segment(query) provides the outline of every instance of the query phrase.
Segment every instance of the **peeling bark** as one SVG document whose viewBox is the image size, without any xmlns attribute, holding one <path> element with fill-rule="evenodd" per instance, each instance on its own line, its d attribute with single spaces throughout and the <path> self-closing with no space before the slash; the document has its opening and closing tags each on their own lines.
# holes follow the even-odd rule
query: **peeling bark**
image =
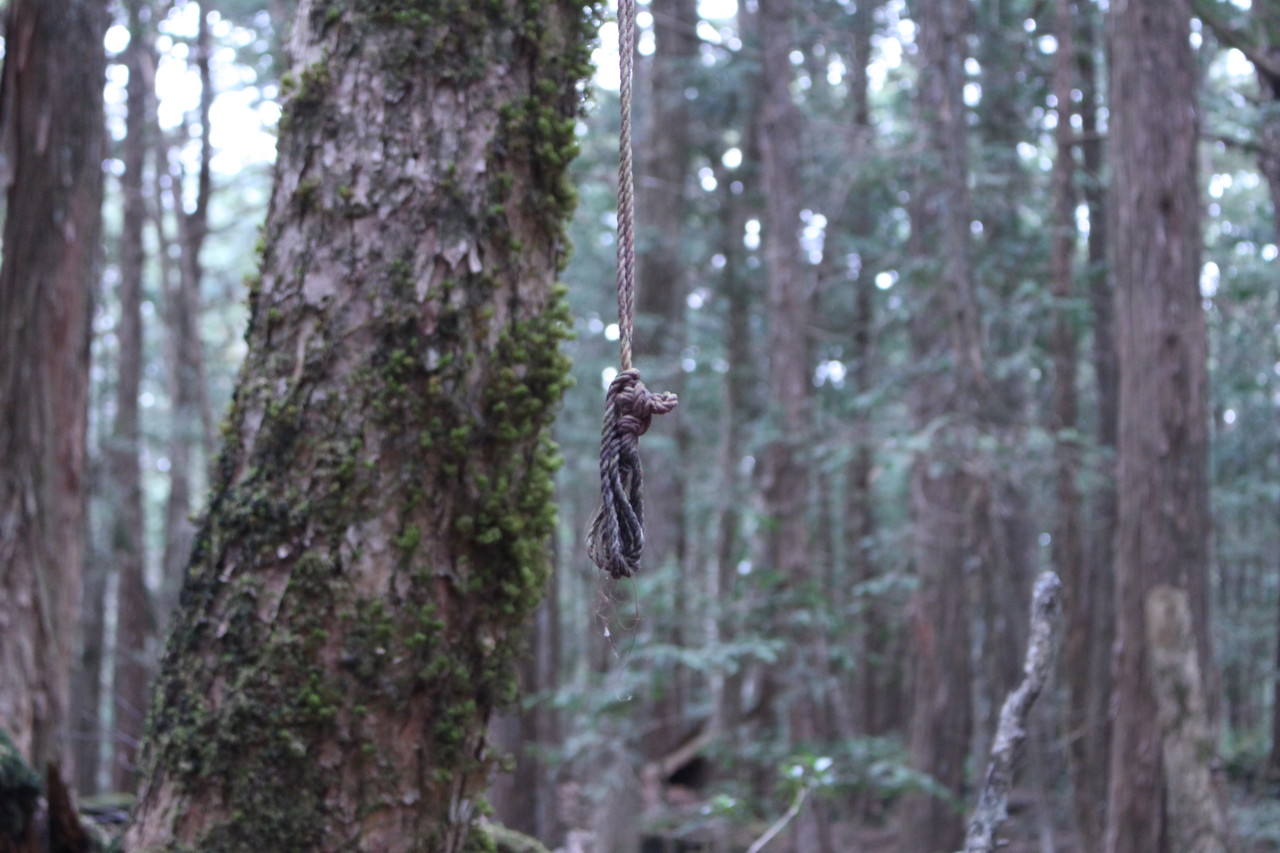
<svg viewBox="0 0 1280 853">
<path fill-rule="evenodd" d="M 1186 590 L 1159 584 L 1148 593 L 1145 606 L 1146 637 L 1151 653 L 1163 761 L 1166 769 L 1166 790 L 1172 849 L 1182 853 L 1224 853 L 1229 849 L 1227 824 L 1221 789 L 1215 784 L 1207 757 L 1214 754 L 1215 744 L 1209 717 L 1188 597 Z"/>
</svg>

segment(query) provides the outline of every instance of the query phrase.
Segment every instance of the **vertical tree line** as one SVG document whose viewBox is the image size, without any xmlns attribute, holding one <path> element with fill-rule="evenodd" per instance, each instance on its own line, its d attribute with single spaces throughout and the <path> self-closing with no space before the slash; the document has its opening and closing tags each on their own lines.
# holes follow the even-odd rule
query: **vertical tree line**
<svg viewBox="0 0 1280 853">
<path fill-rule="evenodd" d="M 7 191 L 3 261 L 0 265 L 0 445 L 4 460 L 0 481 L 0 714 L 17 750 L 38 768 L 68 760 L 69 689 L 75 651 L 83 560 L 91 298 L 97 273 L 103 187 L 102 164 L 105 133 L 102 102 L 104 66 L 102 42 L 107 20 L 105 4 L 86 0 L 62 4 L 17 0 L 7 9 L 2 111 Z M 65 56 L 82 57 L 68 69 Z"/>
<path fill-rule="evenodd" d="M 1046 567 L 1064 580 L 1057 682 L 1034 706 L 1016 784 L 1025 803 L 998 831 L 1015 848 L 1171 852 L 1270 839 L 1264 785 L 1280 765 L 1280 699 L 1271 672 L 1280 647 L 1276 289 L 1275 13 L 1222 0 L 832 2 L 828 0 L 651 1 L 640 4 L 635 114 L 639 276 L 636 357 L 650 386 L 679 390 L 681 410 L 644 435 L 647 538 L 643 570 L 625 583 L 602 581 L 585 558 L 581 535 L 598 495 L 600 404 L 616 365 L 617 34 L 610 4 L 191 0 L 42 4 L 14 0 L 7 9 L 1 126 L 7 187 L 0 312 L 0 729 L 35 770 L 59 760 L 81 794 L 136 793 L 125 850 L 539 849 L 591 851 L 956 850 L 983 777 L 1003 698 L 1021 678 L 1031 580 Z"/>
</svg>

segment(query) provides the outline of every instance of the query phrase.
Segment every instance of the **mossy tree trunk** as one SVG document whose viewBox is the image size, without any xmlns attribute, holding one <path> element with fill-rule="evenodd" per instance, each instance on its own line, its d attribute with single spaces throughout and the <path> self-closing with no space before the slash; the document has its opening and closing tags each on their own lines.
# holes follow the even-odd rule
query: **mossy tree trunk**
<svg viewBox="0 0 1280 853">
<path fill-rule="evenodd" d="M 291 40 L 293 61 L 259 281 L 252 287 L 248 345 L 207 514 L 200 527 L 158 682 L 142 760 L 144 783 L 126 847 L 133 851 L 459 851 L 481 845 L 470 828 L 486 773 L 485 726 L 492 707 L 511 700 L 522 624 L 537 602 L 550 567 L 546 541 L 554 520 L 551 473 L 558 461 L 547 432 L 567 380 L 566 357 L 558 350 L 569 320 L 555 278 L 568 253 L 562 226 L 575 201 L 567 175 L 592 23 L 576 1 L 371 0 L 357 4 L 303 0 Z"/>
<path fill-rule="evenodd" d="M 103 184 L 101 167 L 105 134 L 102 106 L 105 61 L 102 41 L 108 18 L 103 0 L 14 0 L 8 4 L 2 94 L 4 164 L 8 204 L 0 272 L 0 716 L 19 753 L 38 769 L 63 757 L 84 554 L 83 519 L 91 294 L 96 276 Z"/>
</svg>

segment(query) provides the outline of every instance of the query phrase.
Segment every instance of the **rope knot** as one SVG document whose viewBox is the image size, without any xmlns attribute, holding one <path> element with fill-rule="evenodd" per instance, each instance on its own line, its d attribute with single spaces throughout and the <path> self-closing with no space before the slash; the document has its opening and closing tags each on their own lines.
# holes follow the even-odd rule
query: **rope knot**
<svg viewBox="0 0 1280 853">
<path fill-rule="evenodd" d="M 602 431 L 600 462 L 602 503 L 592 521 L 588 537 L 588 553 L 595 564 L 614 578 L 629 577 L 639 571 L 643 540 L 643 505 L 642 488 L 643 474 L 638 449 L 638 440 L 648 429 L 654 416 L 672 411 L 678 404 L 677 394 L 669 392 L 650 393 L 640 379 L 639 370 L 629 368 L 618 373 L 608 388 Z"/>
</svg>

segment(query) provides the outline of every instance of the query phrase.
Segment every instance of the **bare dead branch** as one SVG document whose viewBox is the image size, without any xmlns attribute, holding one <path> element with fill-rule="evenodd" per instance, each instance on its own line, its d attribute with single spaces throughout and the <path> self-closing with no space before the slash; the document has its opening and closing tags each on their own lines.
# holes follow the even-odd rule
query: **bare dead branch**
<svg viewBox="0 0 1280 853">
<path fill-rule="evenodd" d="M 1048 678 L 1052 663 L 1058 625 L 1060 580 L 1054 572 L 1046 571 L 1037 578 L 1033 594 L 1030 637 L 1024 663 L 1022 683 L 1007 697 L 1002 708 L 985 780 L 966 835 L 964 853 L 993 853 L 996 846 L 996 831 L 1007 816 L 1008 800 L 1012 786 L 1014 765 L 1025 736 L 1029 711 Z"/>
</svg>

